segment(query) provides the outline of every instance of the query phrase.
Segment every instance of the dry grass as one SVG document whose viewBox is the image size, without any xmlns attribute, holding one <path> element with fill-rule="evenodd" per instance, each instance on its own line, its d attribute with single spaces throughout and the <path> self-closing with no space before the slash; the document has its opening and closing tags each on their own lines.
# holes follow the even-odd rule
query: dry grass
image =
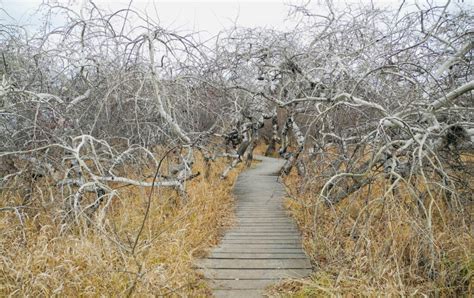
<svg viewBox="0 0 474 298">
<path fill-rule="evenodd" d="M 256 155 L 265 155 L 266 149 L 269 146 L 262 142 L 259 142 L 255 147 L 253 153 L 254 157 Z"/>
<path fill-rule="evenodd" d="M 418 190 L 430 188 L 434 196 L 432 200 L 425 198 L 424 203 L 431 215 L 427 217 L 422 215 L 413 194 L 411 185 L 401 183 L 394 191 L 390 190 L 391 183 L 381 175 L 372 184 L 361 189 L 333 207 L 329 207 L 320 200 L 319 195 L 324 179 L 304 179 L 307 183 L 302 187 L 302 179 L 294 171 L 284 180 L 293 198 L 287 200 L 287 206 L 297 221 L 304 235 L 304 248 L 311 258 L 316 268 L 311 278 L 295 282 L 287 282 L 273 288 L 273 293 L 285 293 L 296 297 L 345 295 L 354 296 L 418 295 L 441 296 L 468 296 L 474 292 L 474 240 L 472 232 L 473 203 L 465 205 L 463 213 L 453 210 L 447 206 L 435 184 L 428 186 L 420 180 L 416 182 Z"/>
<path fill-rule="evenodd" d="M 188 182 L 187 189 L 188 198 L 180 198 L 174 190 L 162 188 L 156 190 L 152 197 L 150 213 L 138 245 L 133 254 L 130 249 L 143 220 L 149 189 L 136 187 L 117 188 L 118 196 L 97 214 L 92 223 L 80 222 L 65 233 L 60 233 L 61 222 L 58 218 L 62 203 L 57 201 L 54 188 L 45 183 L 36 185 L 32 207 L 25 211 L 24 223 L 20 223 L 19 218 L 13 211 L 0 212 L 0 296 L 7 296 L 129 296 L 154 296 L 159 295 L 184 296 L 207 296 L 210 292 L 202 278 L 193 267 L 193 261 L 196 257 L 205 255 L 208 248 L 217 243 L 223 228 L 231 222 L 232 199 L 230 190 L 238 173 L 235 169 L 224 182 L 218 178 L 225 165 L 225 160 L 212 163 L 208 178 L 202 175 Z M 204 163 L 201 154 L 197 154 L 194 170 L 204 173 Z M 3 192 L 2 205 L 22 202 L 20 197 L 6 197 Z"/>
</svg>

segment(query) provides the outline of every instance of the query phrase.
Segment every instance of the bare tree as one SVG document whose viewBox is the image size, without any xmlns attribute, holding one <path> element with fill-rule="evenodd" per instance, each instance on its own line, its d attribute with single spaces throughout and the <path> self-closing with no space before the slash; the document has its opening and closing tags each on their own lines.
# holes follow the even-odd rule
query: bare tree
<svg viewBox="0 0 474 298">
<path fill-rule="evenodd" d="M 473 50 L 472 11 L 457 8 L 457 3 L 408 7 L 403 2 L 398 10 L 390 11 L 349 5 L 339 10 L 328 1 L 321 14 L 312 10 L 312 3 L 291 6 L 290 14 L 298 25 L 286 32 L 271 29 L 233 28 L 220 34 L 210 43 L 201 43 L 195 35 L 166 30 L 146 15 L 126 8 L 109 14 L 88 1 L 79 12 L 57 4 L 44 4 L 42 9 L 49 15 L 61 13 L 66 21 L 55 29 L 49 24 L 33 35 L 22 27 L 0 24 L 0 186 L 4 192 L 21 192 L 22 204 L 7 201 L 0 211 L 15 212 L 23 221 L 22 212 L 35 203 L 34 185 L 44 177 L 53 184 L 59 195 L 55 199 L 60 207 L 64 228 L 84 218 L 89 222 L 117 196 L 117 185 L 134 185 L 142 187 L 173 187 L 185 198 L 186 182 L 200 174 L 192 170 L 196 149 L 202 151 L 208 164 L 217 158 L 230 158 L 221 175 L 223 179 L 243 160 L 249 165 L 257 142 L 268 139 L 267 155 L 277 152 L 287 160 L 281 174 L 290 176 L 294 167 L 301 178 L 300 190 L 318 190 L 317 201 L 305 206 L 314 217 L 312 233 L 317 234 L 317 217 L 322 208 L 336 209 L 355 194 L 374 187 L 383 180 L 383 192 L 377 200 L 383 204 L 402 190 L 416 207 L 412 224 L 421 230 L 426 249 L 423 264 L 424 276 L 435 277 L 441 266 L 441 252 L 433 228 L 437 214 L 434 207 L 444 204 L 465 223 L 467 202 L 472 202 L 472 165 L 465 154 L 472 154 L 474 136 L 472 54 Z M 364 219 L 367 227 L 373 217 L 368 199 L 351 224 L 351 234 L 355 235 Z M 169 167 L 161 167 L 157 152 L 171 157 Z M 347 217 L 336 213 L 334 229 Z M 130 167 L 150 171 L 127 172 Z"/>
</svg>

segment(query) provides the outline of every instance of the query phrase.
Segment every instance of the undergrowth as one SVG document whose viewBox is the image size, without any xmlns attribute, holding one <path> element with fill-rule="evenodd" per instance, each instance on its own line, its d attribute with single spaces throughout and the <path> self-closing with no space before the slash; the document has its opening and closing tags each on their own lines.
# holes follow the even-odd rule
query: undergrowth
<svg viewBox="0 0 474 298">
<path fill-rule="evenodd" d="M 0 296 L 29 296 L 33 297 L 56 296 L 159 296 L 163 295 L 208 296 L 210 292 L 199 273 L 194 269 L 193 260 L 206 254 L 208 248 L 217 243 L 222 229 L 231 222 L 232 199 L 231 190 L 239 170 L 234 170 L 226 180 L 220 180 L 219 175 L 227 164 L 223 159 L 213 162 L 207 173 L 202 155 L 197 152 L 194 170 L 203 173 L 186 184 L 186 196 L 180 196 L 177 191 L 169 188 L 156 188 L 152 196 L 150 212 L 136 248 L 132 248 L 143 220 L 150 189 L 131 186 L 116 186 L 117 196 L 89 220 L 80 220 L 69 225 L 69 229 L 65 230 L 60 214 L 63 203 L 57 199 L 55 186 L 49 181 L 41 181 L 36 184 L 28 209 L 0 212 Z M 10 192 L 2 192 L 1 202 L 13 206 L 24 199 Z M 127 169 L 130 175 L 138 174 L 144 169 Z"/>
<path fill-rule="evenodd" d="M 325 181 L 321 174 L 323 167 L 321 161 L 314 161 L 312 170 L 307 177 L 299 177 L 294 170 L 285 180 L 290 195 L 285 203 L 298 223 L 303 235 L 304 247 L 316 269 L 310 278 L 283 282 L 271 289 L 272 293 L 292 293 L 294 297 L 343 296 L 378 296 L 395 295 L 410 296 L 415 295 L 453 297 L 473 295 L 474 289 L 474 244 L 472 225 L 473 204 L 468 200 L 464 201 L 462 211 L 452 209 L 442 197 L 444 193 L 438 189 L 435 180 L 426 183 L 421 179 L 409 182 L 403 181 L 391 190 L 392 182 L 379 173 L 373 172 L 374 181 L 337 204 L 329 205 L 318 196 Z M 430 188 L 433 194 L 433 199 L 426 198 L 422 200 L 428 211 L 429 219 L 421 212 L 413 193 L 414 188 L 421 190 Z"/>
</svg>

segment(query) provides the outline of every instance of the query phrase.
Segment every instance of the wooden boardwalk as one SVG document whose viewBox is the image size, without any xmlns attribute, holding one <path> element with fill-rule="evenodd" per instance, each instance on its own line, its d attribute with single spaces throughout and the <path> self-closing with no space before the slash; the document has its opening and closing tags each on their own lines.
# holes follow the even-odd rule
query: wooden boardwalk
<svg viewBox="0 0 474 298">
<path fill-rule="evenodd" d="M 278 182 L 278 173 L 284 163 L 281 159 L 258 157 L 261 162 L 253 169 L 246 171 L 239 176 L 235 186 L 237 225 L 231 229 L 227 231 L 220 245 L 214 249 L 208 258 L 199 260 L 198 264 L 212 288 L 216 297 L 263 297 L 265 287 L 275 283 L 284 278 L 297 278 L 309 275 L 311 271 L 311 264 L 301 247 L 300 235 L 295 223 L 286 213 L 283 206 L 284 187 Z"/>
</svg>

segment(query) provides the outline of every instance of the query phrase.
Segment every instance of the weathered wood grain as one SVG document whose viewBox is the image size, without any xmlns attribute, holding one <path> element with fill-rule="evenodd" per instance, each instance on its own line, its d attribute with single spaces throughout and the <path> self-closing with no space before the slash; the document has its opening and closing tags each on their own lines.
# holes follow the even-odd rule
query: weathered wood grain
<svg viewBox="0 0 474 298">
<path fill-rule="evenodd" d="M 260 279 L 274 279 L 275 283 L 282 279 L 287 278 L 298 278 L 306 276 L 311 273 L 311 269 L 271 269 L 273 270 L 265 269 L 208 269 L 204 272 L 207 278 L 216 280 L 229 279 L 245 279 L 249 280 Z"/>
<path fill-rule="evenodd" d="M 299 278 L 311 274 L 311 264 L 301 247 L 301 238 L 295 222 L 291 219 L 283 206 L 284 188 L 279 182 L 278 173 L 285 161 L 277 159 L 260 157 L 262 162 L 255 167 L 243 173 L 238 177 L 234 190 L 236 201 L 236 217 L 235 226 L 228 230 L 221 242 L 211 253 L 208 258 L 199 260 L 196 264 L 207 278 L 216 297 L 262 297 L 266 287 L 285 278 Z"/>
<path fill-rule="evenodd" d="M 219 259 L 271 259 L 269 258 L 276 259 L 305 259 L 308 257 L 302 252 L 288 253 L 283 253 L 267 252 L 263 253 L 247 252 L 213 252 L 208 258 Z"/>
<path fill-rule="evenodd" d="M 208 268 L 217 269 L 221 268 L 228 269 L 311 269 L 311 263 L 306 259 L 241 259 L 208 259 L 199 260 L 198 265 L 202 268 Z"/>
</svg>

